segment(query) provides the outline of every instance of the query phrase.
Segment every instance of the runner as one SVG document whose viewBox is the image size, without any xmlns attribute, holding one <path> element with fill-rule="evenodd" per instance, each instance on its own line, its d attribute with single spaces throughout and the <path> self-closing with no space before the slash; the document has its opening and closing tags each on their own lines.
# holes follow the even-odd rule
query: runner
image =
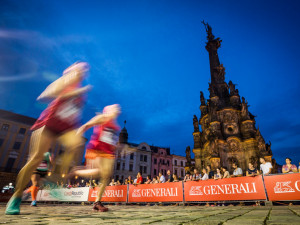
<svg viewBox="0 0 300 225">
<path fill-rule="evenodd" d="M 76 170 L 69 175 L 70 177 L 75 176 L 88 177 L 92 176 L 96 178 L 100 178 L 100 183 L 97 197 L 93 207 L 94 210 L 104 212 L 108 211 L 108 208 L 104 207 L 101 202 L 101 198 L 106 186 L 109 184 L 110 179 L 113 172 L 113 168 L 115 159 L 115 155 L 117 139 L 117 133 L 120 129 L 116 121 L 116 120 L 120 113 L 120 107 L 117 103 L 113 105 L 107 106 L 103 109 L 103 114 L 99 114 L 94 117 L 84 125 L 78 129 L 78 134 L 83 134 L 87 130 L 92 127 L 94 127 L 94 131 L 90 141 L 87 147 L 85 158 L 89 161 L 92 166 L 91 169 L 80 170 Z"/>
<path fill-rule="evenodd" d="M 50 152 L 46 152 L 44 155 L 44 159 L 43 160 L 38 167 L 33 173 L 31 177 L 32 186 L 26 191 L 27 194 L 31 193 L 32 200 L 31 205 L 32 206 L 37 206 L 36 199 L 39 187 L 39 181 L 47 175 L 50 167 L 51 162 L 52 164 L 52 159 L 51 154 Z"/>
<path fill-rule="evenodd" d="M 31 129 L 33 130 L 30 143 L 29 152 L 30 157 L 26 164 L 19 173 L 17 179 L 15 192 L 8 203 L 6 209 L 6 214 L 11 215 L 19 214 L 22 194 L 25 187 L 30 180 L 32 173 L 36 169 L 43 159 L 44 155 L 48 150 L 53 141 L 58 140 L 66 149 L 62 160 L 64 166 L 60 169 L 62 173 L 67 172 L 68 168 L 79 149 L 83 146 L 84 142 L 83 138 L 76 134 L 76 129 L 79 123 L 83 101 L 83 94 L 87 92 L 90 88 L 90 86 L 80 87 L 81 83 L 85 77 L 89 68 L 87 63 L 81 62 L 72 65 L 64 71 L 63 76 L 58 79 L 49 85 L 46 89 L 38 98 L 38 100 L 53 100 L 43 112 Z"/>
</svg>

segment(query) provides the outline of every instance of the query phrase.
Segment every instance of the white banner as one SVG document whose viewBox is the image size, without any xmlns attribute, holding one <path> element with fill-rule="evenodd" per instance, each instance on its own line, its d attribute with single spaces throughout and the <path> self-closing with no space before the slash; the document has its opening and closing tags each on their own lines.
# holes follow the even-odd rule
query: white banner
<svg viewBox="0 0 300 225">
<path fill-rule="evenodd" d="M 46 190 L 38 191 L 42 193 L 37 195 L 37 201 L 75 201 L 73 202 L 80 201 L 78 202 L 88 201 L 89 189 L 89 187 L 81 187 L 79 188 L 74 188 L 66 189 L 68 188 L 58 189 Z"/>
</svg>

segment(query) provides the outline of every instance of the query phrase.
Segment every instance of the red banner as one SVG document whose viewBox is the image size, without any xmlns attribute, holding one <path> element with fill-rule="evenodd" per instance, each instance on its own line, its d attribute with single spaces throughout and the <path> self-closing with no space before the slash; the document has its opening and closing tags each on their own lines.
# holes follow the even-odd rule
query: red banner
<svg viewBox="0 0 300 225">
<path fill-rule="evenodd" d="M 240 200 L 266 200 L 266 197 L 262 177 L 260 176 L 256 176 L 254 177 L 244 177 L 228 178 L 216 180 L 195 181 L 185 182 L 184 185 L 184 189 L 185 201 L 217 201 Z"/>
<path fill-rule="evenodd" d="M 101 199 L 101 201 L 106 202 L 126 202 L 127 200 L 127 185 L 120 185 L 118 186 L 107 186 L 105 190 Z M 98 187 L 94 187 L 96 188 L 90 189 L 89 194 L 88 201 L 95 201 L 98 194 Z"/>
<path fill-rule="evenodd" d="M 183 193 L 182 182 L 175 182 L 173 183 L 167 183 L 151 184 L 133 185 L 129 185 L 129 197 L 128 202 L 178 202 L 183 201 Z"/>
<path fill-rule="evenodd" d="M 300 200 L 300 175 L 299 173 L 295 173 L 293 174 L 285 174 L 273 176 L 266 176 L 264 177 L 264 181 L 268 196 L 269 200 L 271 201 L 280 200 L 278 201 L 291 200 Z"/>
</svg>

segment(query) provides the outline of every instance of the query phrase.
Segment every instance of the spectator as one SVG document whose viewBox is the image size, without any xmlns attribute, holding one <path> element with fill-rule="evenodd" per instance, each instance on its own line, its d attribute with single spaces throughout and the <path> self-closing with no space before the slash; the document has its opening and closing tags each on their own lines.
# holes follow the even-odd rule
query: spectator
<svg viewBox="0 0 300 225">
<path fill-rule="evenodd" d="M 193 182 L 194 181 L 201 180 L 201 175 L 196 168 L 195 170 L 194 168 L 194 173 L 192 177 Z"/>
<path fill-rule="evenodd" d="M 132 176 L 128 176 L 128 184 L 133 184 L 134 183 L 131 177 Z"/>
<path fill-rule="evenodd" d="M 115 181 L 116 180 L 112 179 L 109 185 L 110 186 L 115 186 Z"/>
<path fill-rule="evenodd" d="M 283 165 L 282 168 L 282 173 L 294 173 L 298 172 L 296 165 L 292 164 L 291 165 L 291 160 L 290 158 L 286 158 L 286 165 Z"/>
<path fill-rule="evenodd" d="M 159 183 L 157 179 L 157 177 L 153 177 L 151 184 L 154 184 Z"/>
<path fill-rule="evenodd" d="M 146 184 L 150 184 L 151 182 L 151 178 L 149 174 L 146 179 L 145 185 Z"/>
<path fill-rule="evenodd" d="M 125 185 L 129 184 L 128 179 L 129 178 L 125 178 L 123 185 Z"/>
<path fill-rule="evenodd" d="M 179 180 L 176 174 L 173 174 L 173 182 L 178 182 Z"/>
<path fill-rule="evenodd" d="M 184 182 L 191 181 L 191 177 L 189 173 L 190 172 L 186 173 L 184 180 Z"/>
<path fill-rule="evenodd" d="M 230 174 L 228 170 L 227 171 L 227 167 L 223 167 L 222 169 L 223 173 L 223 178 L 230 178 Z"/>
<path fill-rule="evenodd" d="M 159 179 L 160 183 L 165 183 L 166 181 L 165 177 L 163 176 L 161 172 L 159 172 Z"/>
<path fill-rule="evenodd" d="M 209 178 L 209 176 L 206 169 L 204 167 L 202 170 L 203 175 L 201 179 L 202 180 L 208 180 Z"/>
<path fill-rule="evenodd" d="M 170 170 L 167 170 L 168 180 L 166 181 L 167 183 L 172 182 L 173 182 L 173 175 L 172 175 Z"/>
<path fill-rule="evenodd" d="M 136 180 L 136 184 L 142 184 L 143 183 L 143 179 L 141 174 L 142 173 L 138 172 Z"/>
<path fill-rule="evenodd" d="M 214 178 L 215 180 L 222 179 L 222 175 L 220 170 L 218 167 L 216 170 L 216 174 L 214 174 Z"/>
<path fill-rule="evenodd" d="M 273 168 L 271 163 L 270 162 L 266 162 L 264 158 L 261 157 L 260 160 L 261 165 L 260 163 L 260 169 L 263 173 L 264 176 L 269 175 L 271 172 L 272 168 Z"/>
<path fill-rule="evenodd" d="M 117 186 L 122 184 L 121 183 L 118 179 L 115 185 Z"/>
<path fill-rule="evenodd" d="M 246 176 L 254 176 L 259 175 L 259 171 L 255 168 L 251 162 L 248 163 L 248 168 L 246 172 Z"/>
<path fill-rule="evenodd" d="M 206 166 L 207 173 L 209 177 L 209 179 L 215 178 L 214 177 L 214 173 L 215 172 L 211 171 L 211 166 L 209 165 Z"/>
<path fill-rule="evenodd" d="M 238 167 L 237 163 L 233 163 L 232 166 L 233 170 L 234 168 L 233 175 L 230 177 L 239 177 L 243 176 L 243 174 L 242 169 Z"/>
</svg>

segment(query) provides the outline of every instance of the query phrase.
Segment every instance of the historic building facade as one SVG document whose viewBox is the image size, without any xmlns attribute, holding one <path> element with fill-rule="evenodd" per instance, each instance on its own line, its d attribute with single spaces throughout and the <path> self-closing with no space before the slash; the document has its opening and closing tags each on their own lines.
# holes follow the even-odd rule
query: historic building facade
<svg viewBox="0 0 300 225">
<path fill-rule="evenodd" d="M 15 183 L 16 176 L 20 169 L 24 166 L 27 161 L 29 154 L 29 148 L 31 133 L 32 133 L 30 129 L 36 120 L 35 118 L 30 117 L 26 116 L 3 110 L 0 110 L 0 188 L 3 186 L 8 184 L 7 182 L 11 183 Z M 53 142 L 49 150 L 54 156 L 54 157 L 63 153 L 63 146 L 57 142 Z M 85 149 L 81 149 L 79 159 L 81 160 L 77 162 L 73 162 L 73 165 L 77 165 L 81 163 L 82 157 Z"/>
<path fill-rule="evenodd" d="M 167 170 L 170 170 L 172 173 L 172 157 L 170 154 L 170 148 L 164 148 L 153 146 L 151 146 L 152 154 L 151 176 L 151 177 L 158 176 L 159 172 L 160 172 L 165 176 L 167 176 Z"/>
<path fill-rule="evenodd" d="M 187 162 L 186 157 L 181 156 L 177 155 L 172 155 L 173 174 L 175 174 L 180 178 L 184 178 L 185 174 L 185 170 L 186 162 Z"/>
<path fill-rule="evenodd" d="M 203 22 L 206 28 L 207 36 L 206 50 L 208 51 L 209 55 L 211 78 L 211 83 L 209 83 L 209 89 L 210 97 L 206 100 L 202 91 L 200 94 L 200 107 L 201 115 L 199 121 L 195 114 L 193 120 L 194 130 L 193 134 L 194 140 L 194 146 L 193 151 L 195 155 L 195 166 L 199 169 L 207 165 L 211 165 L 213 169 L 221 166 L 225 166 L 231 170 L 231 166 L 233 162 L 237 162 L 241 168 L 245 171 L 250 160 L 257 166 L 258 158 L 262 156 L 268 161 L 272 160 L 271 142 L 267 145 L 259 130 L 255 125 L 255 117 L 248 110 L 249 105 L 244 97 L 240 98 L 239 91 L 235 88 L 235 84 L 231 81 L 225 83 L 225 67 L 219 62 L 218 49 L 221 45 L 221 38 L 216 38 L 212 33 L 212 29 L 208 24 Z M 187 154 L 187 159 L 191 157 Z"/>
</svg>

